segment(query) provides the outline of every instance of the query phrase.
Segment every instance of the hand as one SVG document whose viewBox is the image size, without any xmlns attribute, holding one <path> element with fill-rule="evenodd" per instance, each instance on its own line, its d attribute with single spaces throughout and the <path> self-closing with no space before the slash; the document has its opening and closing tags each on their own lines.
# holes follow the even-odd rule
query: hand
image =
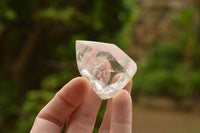
<svg viewBox="0 0 200 133">
<path fill-rule="evenodd" d="M 72 80 L 67 84 L 59 91 L 57 93 L 54 97 L 39 113 L 36 118 L 33 126 L 30 133 L 60 133 L 62 130 L 64 124 L 67 120 L 67 123 L 65 133 L 92 133 L 99 108 L 101 104 L 101 99 L 91 89 L 89 81 L 85 78 L 79 77 Z M 131 133 L 132 121 L 132 101 L 129 93 L 131 89 L 132 84 L 131 80 L 122 91 L 118 95 L 113 98 L 108 100 L 107 107 L 101 126 L 98 133 Z"/>
</svg>

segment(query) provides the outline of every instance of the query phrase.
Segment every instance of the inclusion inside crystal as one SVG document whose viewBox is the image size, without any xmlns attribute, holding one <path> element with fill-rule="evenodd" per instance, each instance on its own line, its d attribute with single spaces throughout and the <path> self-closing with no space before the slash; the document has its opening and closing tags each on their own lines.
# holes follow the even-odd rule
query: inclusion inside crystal
<svg viewBox="0 0 200 133">
<path fill-rule="evenodd" d="M 113 97 L 129 82 L 136 72 L 137 68 L 136 63 L 127 55 L 119 48 L 115 45 L 114 44 L 98 42 L 90 41 L 76 41 L 76 55 L 78 67 L 80 74 L 84 77 L 88 78 L 91 84 L 92 88 L 101 99 L 108 99 Z"/>
</svg>

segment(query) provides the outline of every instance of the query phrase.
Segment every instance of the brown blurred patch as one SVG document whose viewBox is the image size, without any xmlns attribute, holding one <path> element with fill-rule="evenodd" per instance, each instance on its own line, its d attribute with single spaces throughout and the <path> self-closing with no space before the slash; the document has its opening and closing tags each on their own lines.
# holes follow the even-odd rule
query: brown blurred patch
<svg viewBox="0 0 200 133">
<path fill-rule="evenodd" d="M 133 133 L 183 133 L 181 132 L 188 133 L 194 132 L 191 131 L 198 131 L 194 133 L 200 132 L 200 106 L 199 104 L 193 105 L 193 109 L 189 111 L 183 109 L 177 108 L 176 103 L 175 103 L 171 100 L 167 98 L 157 97 L 143 97 L 139 98 L 141 101 L 134 104 L 133 109 Z M 183 105 L 187 107 L 190 103 L 188 100 L 183 102 L 184 103 Z"/>
</svg>

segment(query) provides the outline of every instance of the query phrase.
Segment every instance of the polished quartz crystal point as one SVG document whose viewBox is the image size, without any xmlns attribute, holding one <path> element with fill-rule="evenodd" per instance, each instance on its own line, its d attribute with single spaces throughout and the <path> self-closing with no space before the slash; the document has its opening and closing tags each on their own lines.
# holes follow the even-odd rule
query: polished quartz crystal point
<svg viewBox="0 0 200 133">
<path fill-rule="evenodd" d="M 114 44 L 98 42 L 90 41 L 83 41 L 79 40 L 77 41 L 76 42 L 76 55 L 78 67 L 80 74 L 84 77 L 88 78 L 91 84 L 92 88 L 101 99 L 108 99 L 113 97 L 129 82 L 136 72 L 137 68 L 136 63 L 126 54 L 119 48 L 115 45 Z"/>
</svg>

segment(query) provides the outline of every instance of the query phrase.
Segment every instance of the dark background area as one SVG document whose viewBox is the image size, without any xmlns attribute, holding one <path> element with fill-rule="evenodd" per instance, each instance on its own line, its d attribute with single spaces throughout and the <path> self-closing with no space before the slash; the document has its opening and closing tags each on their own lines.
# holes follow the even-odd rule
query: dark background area
<svg viewBox="0 0 200 133">
<path fill-rule="evenodd" d="M 133 89 L 132 94 L 134 103 L 135 119 L 133 127 L 133 131 L 145 133 L 143 126 L 154 133 L 160 133 L 158 129 L 149 129 L 145 125 L 150 124 L 142 117 L 143 112 L 150 115 L 145 117 L 152 121 L 151 116 L 154 118 L 159 117 L 158 124 L 165 120 L 160 112 L 164 115 L 169 113 L 163 112 L 170 110 L 174 116 L 178 116 L 177 119 L 183 119 L 187 121 L 194 121 L 199 118 L 200 104 L 200 2 L 197 0 L 166 0 L 162 1 L 156 0 L 117 0 L 113 1 L 77 0 L 44 1 L 34 0 L 25 1 L 19 0 L 1 0 L 0 3 L 0 133 L 29 132 L 29 131 L 38 112 L 54 95 L 62 86 L 73 78 L 80 75 L 77 68 L 75 56 L 75 40 L 89 40 L 114 43 L 126 52 L 138 64 L 138 70 L 133 79 Z M 197 133 L 200 128 L 191 122 L 191 124 L 195 126 L 190 129 L 177 130 L 176 126 L 165 133 L 171 132 L 178 133 L 185 130 L 185 133 Z M 106 101 L 104 101 L 98 116 L 94 132 L 97 132 L 100 123 L 103 117 Z M 186 119 L 180 112 L 188 114 L 193 119 Z M 155 114 L 151 112 L 153 110 L 157 110 Z M 169 118 L 173 115 L 169 114 Z M 152 110 L 148 113 L 149 109 Z"/>
</svg>

